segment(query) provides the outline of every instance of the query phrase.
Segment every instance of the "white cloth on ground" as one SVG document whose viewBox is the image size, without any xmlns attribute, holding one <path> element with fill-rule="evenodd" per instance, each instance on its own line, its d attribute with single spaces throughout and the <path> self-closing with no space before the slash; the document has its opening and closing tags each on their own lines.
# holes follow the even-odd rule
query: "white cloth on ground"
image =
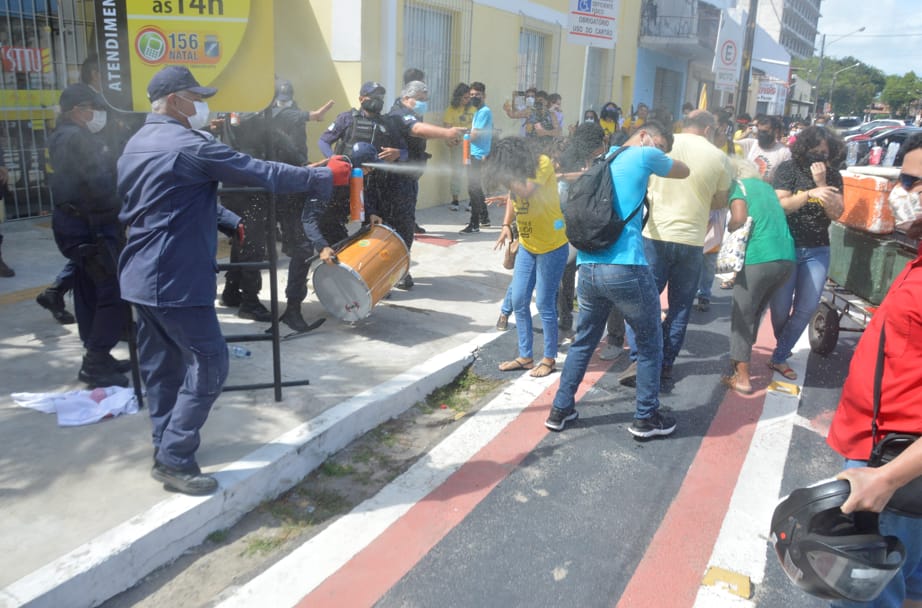
<svg viewBox="0 0 922 608">
<path fill-rule="evenodd" d="M 18 405 L 45 413 L 57 413 L 58 425 L 63 427 L 93 424 L 103 419 L 125 414 L 136 414 L 139 410 L 138 403 L 133 389 L 114 386 L 89 390 L 72 391 L 61 393 L 14 393 L 10 395 Z"/>
</svg>

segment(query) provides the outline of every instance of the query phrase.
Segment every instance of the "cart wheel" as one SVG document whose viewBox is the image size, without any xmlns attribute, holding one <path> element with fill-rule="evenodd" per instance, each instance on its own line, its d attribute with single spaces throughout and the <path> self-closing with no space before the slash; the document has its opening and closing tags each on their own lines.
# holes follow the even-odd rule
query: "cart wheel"
<svg viewBox="0 0 922 608">
<path fill-rule="evenodd" d="M 809 326 L 809 341 L 813 352 L 824 356 L 829 354 L 834 350 L 839 334 L 839 319 L 838 310 L 823 300 L 811 319 Z"/>
</svg>

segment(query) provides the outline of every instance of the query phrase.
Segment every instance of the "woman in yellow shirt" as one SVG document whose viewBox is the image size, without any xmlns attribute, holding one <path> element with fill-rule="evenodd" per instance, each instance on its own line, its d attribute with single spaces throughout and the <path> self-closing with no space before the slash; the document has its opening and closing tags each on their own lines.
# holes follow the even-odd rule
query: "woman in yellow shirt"
<svg viewBox="0 0 922 608">
<path fill-rule="evenodd" d="M 470 104 L 470 88 L 468 84 L 462 82 L 455 87 L 450 104 L 446 109 L 443 115 L 443 127 L 458 127 L 470 130 L 474 113 Z M 449 161 L 451 169 L 450 186 L 451 202 L 449 208 L 453 211 L 459 211 L 459 197 L 462 191 L 466 174 L 466 168 L 463 163 L 463 154 L 462 145 L 446 140 L 449 154 Z"/>
<path fill-rule="evenodd" d="M 507 137 L 495 143 L 490 155 L 483 166 L 486 184 L 507 188 L 509 192 L 502 229 L 495 248 L 502 248 L 512 240 L 511 223 L 515 220 L 518 228 L 520 245 L 516 255 L 511 288 L 512 305 L 515 313 L 518 342 L 518 358 L 501 363 L 498 369 L 505 371 L 532 369 L 531 376 L 544 377 L 555 371 L 558 335 L 556 298 L 568 255 L 568 246 L 558 192 L 554 164 L 549 157 L 536 151 L 525 138 Z M 535 367 L 533 352 L 533 336 L 530 306 L 533 291 L 543 328 L 544 345 L 542 360 Z"/>
</svg>

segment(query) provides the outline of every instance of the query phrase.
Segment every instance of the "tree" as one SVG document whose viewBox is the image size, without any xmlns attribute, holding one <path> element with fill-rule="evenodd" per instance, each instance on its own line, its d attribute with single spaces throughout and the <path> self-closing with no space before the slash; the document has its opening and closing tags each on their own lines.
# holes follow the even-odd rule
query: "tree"
<svg viewBox="0 0 922 608">
<path fill-rule="evenodd" d="M 910 104 L 922 98 L 922 80 L 911 71 L 902 76 L 891 75 L 887 77 L 881 96 L 882 101 L 889 105 L 892 114 L 896 116 L 904 116 L 908 114 Z"/>
</svg>

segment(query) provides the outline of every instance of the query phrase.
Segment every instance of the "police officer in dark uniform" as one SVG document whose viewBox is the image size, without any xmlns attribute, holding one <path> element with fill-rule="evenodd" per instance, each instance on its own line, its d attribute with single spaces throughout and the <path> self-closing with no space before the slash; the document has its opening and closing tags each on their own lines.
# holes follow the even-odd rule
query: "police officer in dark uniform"
<svg viewBox="0 0 922 608">
<path fill-rule="evenodd" d="M 304 231 L 301 220 L 305 205 L 305 196 L 301 193 L 281 195 L 277 197 L 277 219 L 282 235 L 282 248 L 290 257 L 287 282 L 285 293 L 287 302 L 285 311 L 279 319 L 295 331 L 306 331 L 310 328 L 301 315 L 301 305 L 307 295 L 307 278 L 310 266 L 308 260 L 313 256 L 313 248 Z M 276 81 L 276 92 L 271 111 L 272 144 L 271 159 L 302 167 L 308 163 L 306 122 L 321 120 L 326 112 L 334 103 L 330 101 L 316 111 L 301 111 L 293 97 L 293 87 L 291 81 L 280 79 Z M 314 201 L 312 205 L 324 204 L 328 201 Z"/>
<path fill-rule="evenodd" d="M 106 106 L 102 98 L 85 83 L 76 83 L 65 88 L 60 98 L 61 115 L 48 143 L 51 164 L 54 170 L 51 183 L 55 204 L 52 222 L 55 240 L 61 253 L 74 263 L 74 298 L 79 334 L 86 350 L 78 378 L 92 387 L 107 386 L 128 386 L 127 362 L 114 360 L 110 352 L 117 342 L 127 318 L 127 307 L 121 300 L 116 269 L 116 261 L 124 241 L 122 228 L 117 217 L 120 205 L 116 190 L 116 160 L 101 138 L 94 136 L 106 125 Z"/>
<path fill-rule="evenodd" d="M 147 89 L 153 107 L 143 127 L 131 138 L 118 162 L 118 193 L 123 202 L 120 218 L 128 227 L 127 242 L 119 260 L 119 275 L 123 298 L 135 304 L 138 315 L 138 342 L 141 376 L 147 390 L 155 453 L 151 477 L 178 491 L 196 495 L 212 493 L 218 481 L 200 471 L 195 455 L 200 443 L 200 430 L 228 374 L 228 351 L 215 313 L 217 224 L 217 190 L 219 181 L 287 193 L 300 192 L 321 200 L 328 198 L 333 185 L 347 185 L 352 165 L 340 158 L 331 159 L 326 168 L 306 168 L 259 160 L 234 150 L 200 129 L 208 123 L 209 109 L 206 100 L 217 90 L 200 86 L 187 67 L 168 66 L 153 76 Z"/>
<path fill-rule="evenodd" d="M 394 119 L 394 125 L 407 143 L 408 156 L 401 171 L 395 172 L 390 176 L 388 193 L 380 209 L 370 209 L 383 218 L 384 222 L 392 226 L 403 239 L 409 249 L 412 245 L 415 227 L 415 212 L 419 188 L 418 182 L 424 171 L 426 162 L 430 155 L 426 151 L 426 139 L 437 138 L 446 139 L 457 144 L 463 139 L 464 130 L 459 127 L 441 127 L 423 122 L 422 117 L 427 110 L 428 86 L 421 81 L 412 81 L 405 85 L 400 97 L 395 103 L 389 114 Z M 403 289 L 411 289 L 414 281 L 408 272 L 397 286 Z"/>
</svg>

